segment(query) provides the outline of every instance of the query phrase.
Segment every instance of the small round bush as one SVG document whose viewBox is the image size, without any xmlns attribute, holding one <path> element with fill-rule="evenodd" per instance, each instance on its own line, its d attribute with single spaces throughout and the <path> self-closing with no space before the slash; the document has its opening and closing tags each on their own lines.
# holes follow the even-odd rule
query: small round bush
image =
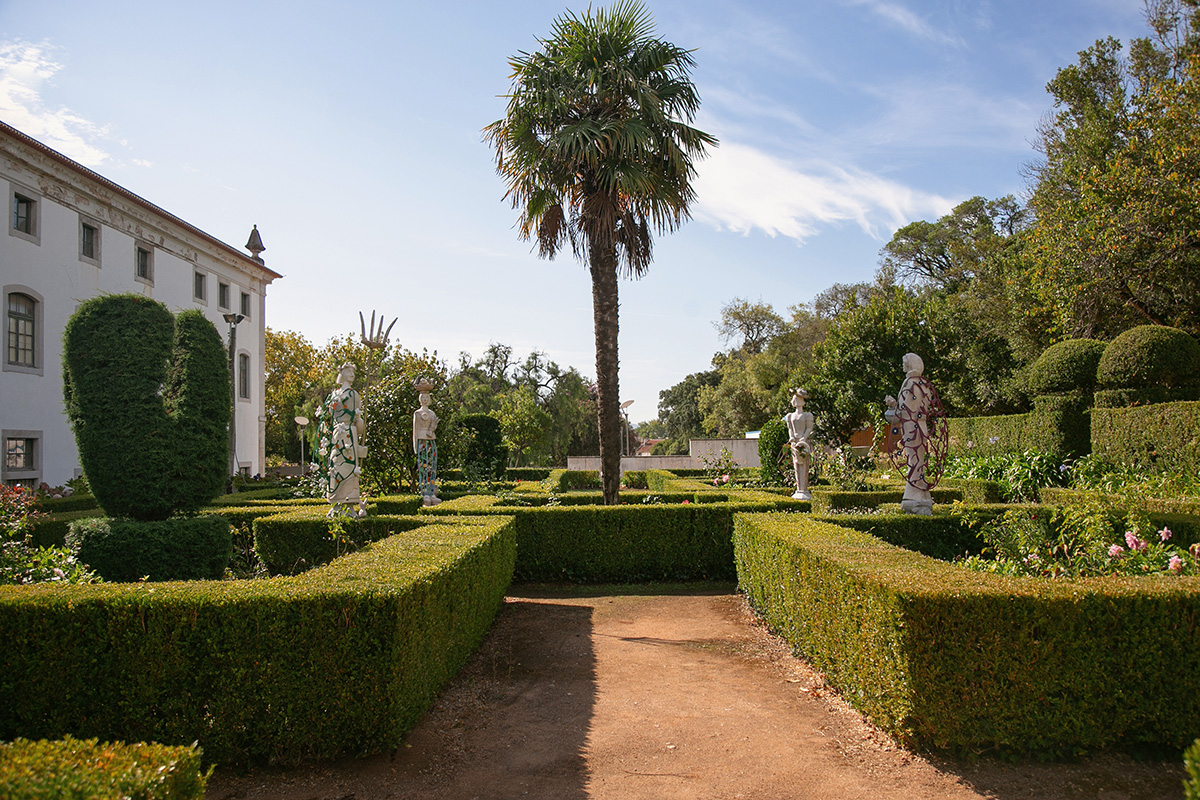
<svg viewBox="0 0 1200 800">
<path fill-rule="evenodd" d="M 133 582 L 145 577 L 152 581 L 216 579 L 222 578 L 231 554 L 232 540 L 229 522 L 220 515 L 201 515 L 193 517 L 179 517 L 161 521 L 139 521 L 109 518 L 92 518 L 71 523 L 66 543 L 76 552 L 76 557 L 105 579 L 112 582 Z"/>
<path fill-rule="evenodd" d="M 1078 391 L 1090 393 L 1095 387 L 1098 365 L 1107 346 L 1103 341 L 1088 339 L 1073 339 L 1057 343 L 1046 349 L 1031 367 L 1027 380 L 1027 386 L 1031 395 L 1063 394 Z"/>
<path fill-rule="evenodd" d="M 1200 343 L 1184 331 L 1173 327 L 1147 325 L 1133 328 L 1119 335 L 1106 348 L 1098 364 L 1097 380 L 1104 397 L 1132 404 L 1196 399 L 1200 394 Z"/>
</svg>

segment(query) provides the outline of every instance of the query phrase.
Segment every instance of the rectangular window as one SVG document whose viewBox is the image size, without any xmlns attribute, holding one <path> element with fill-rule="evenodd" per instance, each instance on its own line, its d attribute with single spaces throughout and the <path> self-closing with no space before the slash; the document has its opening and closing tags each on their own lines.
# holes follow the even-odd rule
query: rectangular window
<svg viewBox="0 0 1200 800">
<path fill-rule="evenodd" d="M 194 298 L 205 303 L 207 300 L 207 277 L 204 273 L 198 272 L 194 272 Z"/>
<path fill-rule="evenodd" d="M 98 266 L 100 259 L 100 229 L 98 225 L 80 219 L 80 259 Z"/>
<path fill-rule="evenodd" d="M 27 295 L 13 292 L 8 295 L 7 332 L 7 363 L 23 367 L 35 367 L 35 340 L 36 302 Z"/>
<path fill-rule="evenodd" d="M 238 394 L 241 399 L 250 399 L 250 357 L 246 354 L 238 354 Z"/>
<path fill-rule="evenodd" d="M 219 308 L 226 309 L 230 308 L 230 288 L 229 284 L 223 283 L 219 283 L 218 288 L 218 304 Z"/>
<path fill-rule="evenodd" d="M 153 283 L 153 251 L 150 247 L 138 245 L 135 249 L 135 276 L 138 280 L 149 283 Z"/>
<path fill-rule="evenodd" d="M 240 308 L 240 312 L 246 319 L 250 319 L 250 304 L 251 298 L 249 294 L 243 292 L 241 293 Z"/>
<path fill-rule="evenodd" d="M 36 440 L 29 438 L 5 438 L 5 471 L 30 471 L 36 468 L 34 458 Z"/>
<path fill-rule="evenodd" d="M 27 240 L 40 245 L 39 214 L 39 204 L 36 194 L 22 190 L 15 190 L 11 196 L 10 234 Z"/>
<path fill-rule="evenodd" d="M 13 212 L 13 229 L 21 233 L 31 236 L 36 234 L 35 217 L 36 202 L 31 198 L 26 197 L 18 193 L 14 193 Z"/>
</svg>

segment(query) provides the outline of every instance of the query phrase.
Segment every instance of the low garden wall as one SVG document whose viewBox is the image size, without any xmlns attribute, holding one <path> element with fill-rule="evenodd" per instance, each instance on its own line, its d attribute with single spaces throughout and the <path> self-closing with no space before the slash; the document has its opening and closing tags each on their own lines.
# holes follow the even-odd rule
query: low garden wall
<svg viewBox="0 0 1200 800">
<path fill-rule="evenodd" d="M 770 625 L 827 676 L 845 697 L 883 729 L 914 744 L 975 753 L 991 750 L 1046 755 L 1072 754 L 1081 749 L 1145 743 L 1183 748 L 1200 733 L 1200 699 L 1194 665 L 1200 662 L 1200 578 L 1044 580 L 972 572 L 880 541 L 873 536 L 799 515 L 738 514 L 733 542 L 740 585 Z"/>
<path fill-rule="evenodd" d="M 0 587 L 0 735 L 0 739 L 75 737 L 182 744 L 201 743 L 206 761 L 223 763 L 280 762 L 378 752 L 395 747 L 481 640 L 493 620 L 511 580 L 516 551 L 516 532 L 511 517 L 435 519 L 298 576 L 257 580 L 178 583 Z"/>
</svg>

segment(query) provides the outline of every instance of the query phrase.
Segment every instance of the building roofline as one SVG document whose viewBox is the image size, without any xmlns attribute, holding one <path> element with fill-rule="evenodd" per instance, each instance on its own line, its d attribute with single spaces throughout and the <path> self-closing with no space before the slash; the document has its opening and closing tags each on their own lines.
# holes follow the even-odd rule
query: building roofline
<svg viewBox="0 0 1200 800">
<path fill-rule="evenodd" d="M 270 276 L 270 281 L 283 276 L 252 257 L 136 194 L 0 120 L 0 132 L 5 134 L 38 151 L 70 169 L 89 179 L 97 182 L 148 211 L 165 218 L 237 257 L 249 267 L 265 273 Z"/>
</svg>

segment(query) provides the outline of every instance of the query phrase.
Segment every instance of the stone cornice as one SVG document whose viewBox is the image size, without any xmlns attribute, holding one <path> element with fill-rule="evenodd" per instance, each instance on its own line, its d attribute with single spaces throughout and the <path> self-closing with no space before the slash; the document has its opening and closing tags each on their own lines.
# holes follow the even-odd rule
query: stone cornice
<svg viewBox="0 0 1200 800">
<path fill-rule="evenodd" d="M 116 230 L 164 249 L 183 259 L 198 265 L 209 259 L 245 274 L 252 284 L 260 288 L 282 276 L 242 252 L 12 127 L 0 121 L 0 157 L 4 157 L 18 180 L 25 180 L 50 200 L 97 220 Z"/>
</svg>

